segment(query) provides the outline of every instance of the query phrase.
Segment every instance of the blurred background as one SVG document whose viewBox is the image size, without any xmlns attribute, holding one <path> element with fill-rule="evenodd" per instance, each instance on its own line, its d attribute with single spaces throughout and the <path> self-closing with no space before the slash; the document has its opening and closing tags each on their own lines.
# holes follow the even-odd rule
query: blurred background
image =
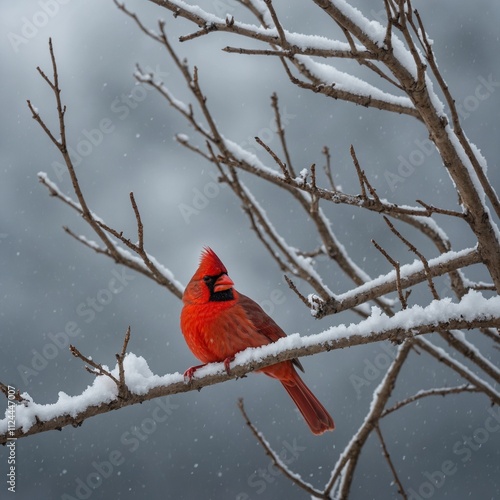
<svg viewBox="0 0 500 500">
<path fill-rule="evenodd" d="M 144 221 L 146 248 L 185 285 L 197 267 L 201 247 L 208 244 L 220 255 L 238 289 L 262 304 L 287 333 L 315 334 L 333 325 L 358 321 L 350 312 L 316 321 L 289 289 L 281 273 L 252 232 L 238 202 L 228 188 L 215 183 L 216 170 L 175 142 L 175 133 L 195 134 L 156 92 L 133 80 L 135 65 L 156 73 L 177 98 L 189 102 L 190 96 L 174 64 L 162 48 L 149 39 L 111 1 L 19 0 L 0 5 L 0 52 L 2 61 L 0 191 L 0 380 L 30 394 L 38 403 L 54 403 L 60 391 L 79 395 L 94 379 L 57 339 L 71 321 L 81 330 L 72 341 L 84 355 L 113 366 L 127 326 L 133 331 L 128 350 L 145 358 L 154 374 L 181 372 L 196 362 L 179 332 L 180 301 L 150 280 L 116 266 L 64 234 L 63 226 L 96 239 L 74 212 L 57 200 L 38 182 L 37 173 L 43 170 L 67 195 L 72 195 L 70 180 L 57 151 L 32 117 L 25 101 L 29 98 L 55 132 L 57 124 L 53 95 L 36 70 L 37 65 L 51 75 L 48 39 L 53 38 L 66 114 L 68 140 L 78 154 L 77 173 L 89 205 L 105 222 L 135 240 L 136 226 L 128 195 L 133 190 Z M 368 411 L 372 394 L 394 354 L 394 346 L 378 344 L 303 358 L 306 382 L 333 415 L 338 430 L 318 438 L 311 435 L 281 386 L 261 374 L 85 420 L 82 427 L 32 436 L 17 442 L 17 491 L 19 498 L 174 498 L 239 499 L 304 498 L 304 493 L 278 473 L 248 430 L 235 404 L 243 396 L 251 419 L 293 469 L 314 486 L 323 487 L 337 459 Z M 296 170 L 324 163 L 321 148 L 330 147 L 335 181 L 345 192 L 356 194 L 360 187 L 348 152 L 351 143 L 379 195 L 397 203 L 414 204 L 417 197 L 446 208 L 456 208 L 456 194 L 423 127 L 411 119 L 334 101 L 293 87 L 276 59 L 223 53 L 225 45 L 252 47 L 255 43 L 218 33 L 181 44 L 177 37 L 196 31 L 194 26 L 145 0 L 126 2 L 154 30 L 160 17 L 166 20 L 166 30 L 179 56 L 199 68 L 200 82 L 222 134 L 271 163 L 252 139 L 257 135 L 279 151 L 269 97 L 277 91 Z M 463 395 L 423 400 L 385 419 L 381 428 L 405 488 L 424 498 L 495 498 L 500 487 L 499 442 L 500 418 L 483 395 Z M 434 46 L 439 66 L 458 104 L 466 133 L 490 162 L 488 175 L 498 191 L 500 76 L 499 2 L 492 0 L 458 4 L 449 0 L 433 3 L 416 1 Z M 336 234 L 354 261 L 373 278 L 391 269 L 369 242 L 374 237 L 402 264 L 414 259 L 391 235 L 381 218 L 352 208 L 322 205 Z M 254 178 L 242 176 L 289 243 L 310 251 L 320 243 L 305 214 L 287 197 Z M 363 452 L 352 491 L 353 499 L 398 497 L 378 441 L 372 435 Z M 454 374 L 424 355 L 412 354 L 399 379 L 391 401 L 402 399 L 420 389 L 461 384 Z M 293 6 L 282 0 L 273 2 L 287 30 L 340 37 L 336 29 L 311 2 Z M 319 258 L 317 265 L 329 287 L 338 294 L 348 290 L 351 285 L 334 264 Z M 476 243 L 460 223 L 439 219 L 457 251 Z M 203 7 L 217 15 L 251 21 L 233 0 L 204 2 Z M 371 18 L 383 20 L 383 3 L 365 0 L 353 3 Z M 424 238 L 404 228 L 408 237 L 431 259 L 437 252 Z M 416 287 L 409 304 L 428 302 L 430 294 L 425 287 Z M 481 268 L 469 268 L 466 273 L 470 279 L 488 279 Z M 6 449 L 0 449 L 0 472 L 7 474 Z M 437 283 L 441 296 L 451 295 L 446 279 Z M 120 276 L 123 287 L 110 294 L 110 281 Z M 436 475 L 447 461 L 453 462 L 452 472 Z M 498 363 L 498 352 L 487 352 Z M 359 69 L 339 63 L 338 68 Z M 312 292 L 300 283 L 302 293 Z"/>
</svg>

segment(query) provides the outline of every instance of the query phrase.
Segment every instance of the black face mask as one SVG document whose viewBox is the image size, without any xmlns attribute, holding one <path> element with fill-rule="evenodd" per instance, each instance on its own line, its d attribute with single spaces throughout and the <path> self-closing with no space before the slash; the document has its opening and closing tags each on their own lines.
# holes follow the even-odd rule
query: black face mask
<svg viewBox="0 0 500 500">
<path fill-rule="evenodd" d="M 203 280 L 209 289 L 210 293 L 210 301 L 220 302 L 225 301 L 234 300 L 233 288 L 217 292 L 214 289 L 216 281 L 225 273 L 222 273 L 216 276 L 204 276 Z"/>
</svg>

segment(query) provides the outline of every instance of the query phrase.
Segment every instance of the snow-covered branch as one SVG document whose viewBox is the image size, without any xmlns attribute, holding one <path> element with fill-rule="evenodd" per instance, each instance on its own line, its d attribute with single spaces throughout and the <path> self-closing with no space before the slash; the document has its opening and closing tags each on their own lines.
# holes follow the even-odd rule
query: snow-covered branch
<svg viewBox="0 0 500 500">
<path fill-rule="evenodd" d="M 294 334 L 259 348 L 251 348 L 237 354 L 231 366 L 231 374 L 227 374 L 223 363 L 211 364 L 197 371 L 191 382 L 186 383 L 182 375 L 177 373 L 162 376 L 154 375 L 143 358 L 130 353 L 124 356 L 122 363 L 127 392 L 119 395 L 119 385 L 112 379 L 120 376 L 119 362 L 112 371 L 103 366 L 102 370 L 109 372 L 110 376 L 98 376 L 94 381 L 81 395 L 71 397 L 60 391 L 57 403 L 41 404 L 33 402 L 28 394 L 21 395 L 26 401 L 16 407 L 16 427 L 7 429 L 8 417 L 0 421 L 0 444 L 5 443 L 8 437 L 19 438 L 50 430 L 60 429 L 68 425 L 79 426 L 88 418 L 155 398 L 195 390 L 242 376 L 246 374 L 277 362 L 358 345 L 387 340 L 399 343 L 407 341 L 418 335 L 449 329 L 468 329 L 482 327 L 500 328 L 500 298 L 485 299 L 479 292 L 471 292 L 459 303 L 453 303 L 448 299 L 433 302 L 427 307 L 414 306 L 389 317 L 375 307 L 369 318 L 357 324 L 335 326 L 315 335 L 304 337 Z M 496 396 L 495 402 L 500 405 L 500 394 L 493 392 Z"/>
<path fill-rule="evenodd" d="M 344 293 L 336 295 L 326 301 L 316 298 L 313 303 L 316 317 L 320 318 L 330 314 L 334 314 L 354 307 L 397 290 L 396 272 L 392 271 Z M 463 268 L 480 262 L 480 256 L 475 248 L 458 252 L 450 251 L 434 259 L 429 260 L 430 277 L 441 276 L 455 270 Z M 428 277 L 422 261 L 416 260 L 411 264 L 407 264 L 400 267 L 400 284 L 403 289 L 425 281 Z"/>
</svg>

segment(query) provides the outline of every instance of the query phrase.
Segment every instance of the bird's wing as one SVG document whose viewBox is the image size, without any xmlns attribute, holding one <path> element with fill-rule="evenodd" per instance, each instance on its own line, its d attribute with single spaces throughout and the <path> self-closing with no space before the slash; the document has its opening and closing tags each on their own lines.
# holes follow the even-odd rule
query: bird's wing
<svg viewBox="0 0 500 500">
<path fill-rule="evenodd" d="M 247 316 L 254 326 L 257 331 L 269 339 L 270 342 L 274 342 L 280 338 L 285 337 L 285 333 L 269 315 L 255 301 L 244 295 L 238 292 L 238 304 L 242 306 Z"/>
<path fill-rule="evenodd" d="M 238 297 L 237 302 L 244 310 L 248 318 L 253 324 L 256 330 L 265 337 L 267 338 L 269 342 L 274 342 L 283 337 L 286 337 L 286 334 L 272 318 L 264 311 L 260 305 L 250 298 L 238 292 Z M 298 359 L 293 359 L 292 361 L 301 371 L 305 371 Z"/>
</svg>

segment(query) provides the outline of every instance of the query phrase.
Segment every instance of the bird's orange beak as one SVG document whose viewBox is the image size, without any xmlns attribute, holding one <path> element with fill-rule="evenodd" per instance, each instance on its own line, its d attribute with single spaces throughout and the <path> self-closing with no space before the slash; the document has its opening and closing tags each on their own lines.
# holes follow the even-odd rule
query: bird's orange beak
<svg viewBox="0 0 500 500">
<path fill-rule="evenodd" d="M 227 290 L 233 287 L 234 286 L 234 282 L 229 278 L 227 274 L 223 274 L 223 275 L 219 277 L 216 281 L 214 285 L 214 290 L 215 292 L 219 292 Z"/>
</svg>

